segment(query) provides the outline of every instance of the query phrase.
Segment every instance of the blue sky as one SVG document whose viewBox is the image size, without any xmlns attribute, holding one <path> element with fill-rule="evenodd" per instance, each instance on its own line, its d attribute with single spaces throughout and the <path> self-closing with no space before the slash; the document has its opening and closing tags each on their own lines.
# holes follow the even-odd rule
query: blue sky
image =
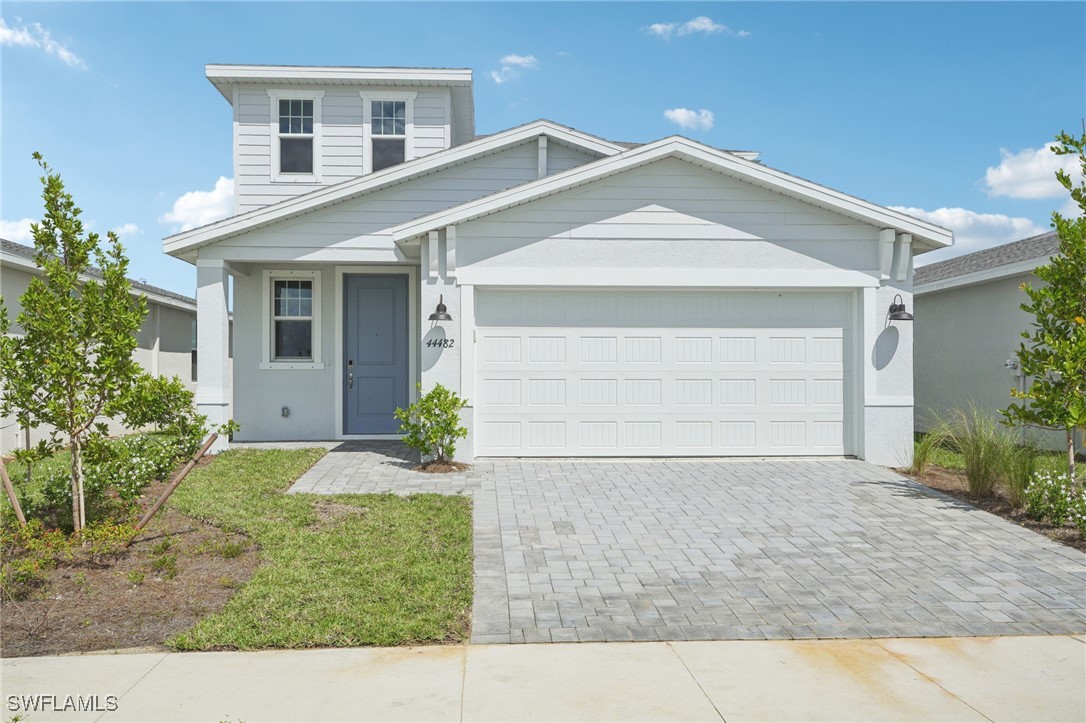
<svg viewBox="0 0 1086 723">
<path fill-rule="evenodd" d="M 617 141 L 650 141 L 676 132 L 718 147 L 759 150 L 766 164 L 884 205 L 903 207 L 956 230 L 961 253 L 1047 230 L 1049 214 L 1068 202 L 1052 179 L 1055 161 L 1044 148 L 1059 129 L 1080 130 L 1086 107 L 1086 3 L 455 3 L 427 4 L 289 3 L 4 3 L 0 8 L 0 60 L 2 64 L 2 232 L 7 239 L 26 241 L 26 220 L 41 216 L 39 174 L 30 154 L 38 149 L 62 175 L 94 230 L 119 229 L 132 259 L 131 275 L 185 294 L 194 291 L 194 268 L 161 253 L 161 238 L 185 225 L 211 219 L 229 205 L 226 179 L 232 178 L 230 106 L 202 75 L 205 63 L 443 66 L 474 69 L 477 133 L 489 133 L 543 116 Z"/>
</svg>

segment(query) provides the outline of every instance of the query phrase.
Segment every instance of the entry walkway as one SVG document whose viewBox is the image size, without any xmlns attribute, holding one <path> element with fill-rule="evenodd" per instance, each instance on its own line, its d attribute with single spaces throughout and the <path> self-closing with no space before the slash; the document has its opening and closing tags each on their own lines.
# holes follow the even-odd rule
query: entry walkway
<svg viewBox="0 0 1086 723">
<path fill-rule="evenodd" d="M 762 641 L 439 647 L 167 654 L 157 653 L 10 659 L 2 661 L 5 718 L 24 711 L 11 708 L 39 701 L 39 712 L 26 715 L 27 721 L 396 721 L 1067 721 L 1086 720 L 1086 641 L 1080 637 L 1039 637 L 838 641 Z M 40 712 L 41 695 L 95 697 L 106 708 L 106 696 L 117 696 L 112 713 Z"/>
</svg>

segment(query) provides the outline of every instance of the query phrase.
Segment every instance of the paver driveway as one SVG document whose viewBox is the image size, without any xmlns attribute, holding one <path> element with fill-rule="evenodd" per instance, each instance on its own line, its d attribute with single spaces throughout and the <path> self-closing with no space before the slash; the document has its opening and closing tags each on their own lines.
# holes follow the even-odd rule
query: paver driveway
<svg viewBox="0 0 1086 723">
<path fill-rule="evenodd" d="M 406 471 L 405 455 L 385 446 L 352 443 L 322 459 L 293 489 L 314 492 L 431 491 L 464 492 L 475 495 L 476 586 L 472 642 L 514 642 L 1000 635 L 1086 632 L 1086 556 L 875 466 L 852 460 L 484 460 L 468 475 L 423 476 Z"/>
</svg>

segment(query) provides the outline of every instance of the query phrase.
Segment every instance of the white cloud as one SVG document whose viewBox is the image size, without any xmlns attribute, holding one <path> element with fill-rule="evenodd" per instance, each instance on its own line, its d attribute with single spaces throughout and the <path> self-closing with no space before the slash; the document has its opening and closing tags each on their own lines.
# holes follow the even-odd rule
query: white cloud
<svg viewBox="0 0 1086 723">
<path fill-rule="evenodd" d="M 528 55 L 508 54 L 500 59 L 499 63 L 501 67 L 497 70 L 490 71 L 490 75 L 496 84 L 504 84 L 520 77 L 521 71 L 538 69 L 539 65 L 537 58 L 533 55 Z"/>
<path fill-rule="evenodd" d="M 1015 154 L 1006 149 L 1000 149 L 1001 162 L 998 166 L 986 168 L 985 180 L 990 197 L 1004 196 L 1019 199 L 1035 199 L 1064 197 L 1068 192 L 1056 181 L 1055 172 L 1061 168 L 1069 173 L 1073 179 L 1081 177 L 1077 162 L 1077 155 L 1058 156 L 1051 151 L 1047 144 L 1037 148 L 1027 148 Z"/>
<path fill-rule="evenodd" d="M 57 58 L 71 67 L 86 69 L 86 65 L 83 59 L 78 56 L 63 44 L 55 40 L 49 31 L 39 23 L 23 24 L 21 19 L 17 19 L 21 24 L 17 27 L 10 26 L 0 17 L 0 46 L 15 46 L 41 49 L 44 52 Z"/>
<path fill-rule="evenodd" d="M 685 108 L 666 109 L 663 114 L 667 119 L 681 128 L 691 130 L 708 130 L 712 128 L 714 124 L 714 115 L 710 110 L 702 109 L 696 111 Z"/>
<path fill-rule="evenodd" d="M 131 223 L 125 223 L 110 230 L 119 237 L 127 237 L 137 235 L 143 232 L 142 230 L 137 224 L 129 222 Z"/>
<path fill-rule="evenodd" d="M 36 222 L 36 219 L 24 218 L 16 221 L 0 220 L 0 237 L 10 241 L 24 243 L 32 241 L 33 237 L 31 230 L 31 224 Z"/>
<path fill-rule="evenodd" d="M 179 231 L 186 231 L 232 215 L 234 206 L 234 180 L 220 176 L 212 191 L 189 191 L 175 201 L 171 210 L 159 218 L 159 222 L 177 224 Z"/>
<path fill-rule="evenodd" d="M 682 36 L 694 34 L 702 34 L 706 35 L 725 34 L 738 37 L 749 37 L 750 33 L 744 30 L 736 31 L 723 24 L 718 23 L 706 16 L 698 16 L 684 23 L 671 22 L 667 23 L 655 23 L 648 26 L 644 29 L 651 34 L 668 41 L 673 36 Z"/>
<path fill-rule="evenodd" d="M 954 231 L 954 244 L 951 248 L 925 254 L 917 259 L 917 266 L 977 251 L 1043 233 L 1048 229 L 1037 226 L 1032 220 L 1022 217 L 1013 217 L 1001 214 L 985 214 L 962 208 L 941 208 L 930 211 L 913 207 L 892 206 L 891 208 L 931 222 Z"/>
</svg>

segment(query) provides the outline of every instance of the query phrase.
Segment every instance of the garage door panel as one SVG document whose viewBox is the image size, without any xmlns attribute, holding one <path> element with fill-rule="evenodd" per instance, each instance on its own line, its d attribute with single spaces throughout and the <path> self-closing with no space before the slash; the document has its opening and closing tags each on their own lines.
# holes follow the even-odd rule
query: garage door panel
<svg viewBox="0 0 1086 723">
<path fill-rule="evenodd" d="M 850 428 L 848 376 L 849 297 L 845 294 L 706 293 L 622 292 L 618 294 L 480 291 L 477 303 L 477 453 L 481 455 L 585 455 L 844 454 L 846 429 Z M 696 326 L 697 318 L 717 322 L 726 318 L 735 321 L 734 327 Z M 654 326 L 638 323 L 637 313 L 650 313 Z"/>
</svg>

